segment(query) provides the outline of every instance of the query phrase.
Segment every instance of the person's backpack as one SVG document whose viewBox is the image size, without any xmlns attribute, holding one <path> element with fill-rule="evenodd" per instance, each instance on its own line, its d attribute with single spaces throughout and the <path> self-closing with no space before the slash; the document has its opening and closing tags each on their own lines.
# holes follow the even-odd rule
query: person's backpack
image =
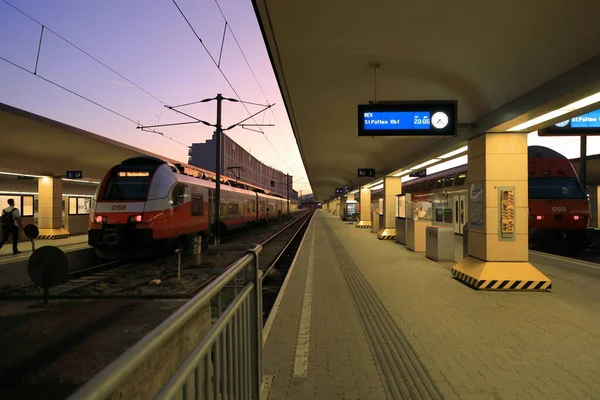
<svg viewBox="0 0 600 400">
<path fill-rule="evenodd" d="M 15 210 L 14 208 L 9 212 L 5 211 L 7 210 L 2 210 L 2 214 L 0 218 L 0 222 L 2 226 L 10 226 L 14 225 L 14 218 L 13 211 Z"/>
</svg>

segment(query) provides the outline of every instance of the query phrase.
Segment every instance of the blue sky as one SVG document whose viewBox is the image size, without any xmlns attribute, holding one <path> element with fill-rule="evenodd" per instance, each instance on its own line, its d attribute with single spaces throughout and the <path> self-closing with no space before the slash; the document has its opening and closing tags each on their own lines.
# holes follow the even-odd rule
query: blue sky
<svg viewBox="0 0 600 400">
<path fill-rule="evenodd" d="M 228 97 L 236 96 L 205 50 L 194 35 L 171 0 L 86 1 L 76 0 L 8 0 L 14 5 L 126 77 L 151 94 L 146 93 L 83 54 L 47 30 L 44 34 L 37 73 L 132 119 L 148 125 L 189 121 L 165 108 L 163 104 L 175 105 L 213 97 L 219 92 Z M 252 69 L 247 64 L 230 30 L 226 31 L 220 65 L 222 70 L 243 100 L 258 103 L 277 103 L 274 108 L 255 118 L 255 122 L 277 125 L 263 128 L 264 134 L 238 128 L 228 132 L 231 137 L 263 162 L 294 176 L 294 189 L 309 193 L 310 187 L 251 4 L 249 0 L 219 0 L 219 4 Z M 159 129 L 172 139 L 135 129 L 136 124 L 87 102 L 16 67 L 0 60 L 0 101 L 135 146 L 187 162 L 187 146 L 193 142 L 201 142 L 211 137 L 213 129 L 200 124 Z M 35 68 L 41 27 L 0 0 L 0 56 L 31 71 Z M 215 0 L 176 0 L 213 58 L 219 59 L 225 22 Z M 579 138 L 540 138 L 530 133 L 528 143 L 548 146 L 571 158 L 579 156 Z M 248 112 L 240 104 L 224 103 L 224 125 L 228 126 L 259 110 L 256 106 L 248 106 Z M 208 122 L 215 122 L 215 102 L 181 109 Z M 600 153 L 600 137 L 588 138 L 588 155 Z"/>
</svg>

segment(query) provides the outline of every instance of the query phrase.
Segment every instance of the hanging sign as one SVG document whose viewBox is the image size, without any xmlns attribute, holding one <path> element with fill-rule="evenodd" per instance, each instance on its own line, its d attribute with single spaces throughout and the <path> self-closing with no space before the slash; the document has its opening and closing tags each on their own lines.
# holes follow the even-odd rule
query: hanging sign
<svg viewBox="0 0 600 400">
<path fill-rule="evenodd" d="M 375 169 L 361 168 L 359 168 L 358 171 L 358 177 L 375 177 Z"/>
<path fill-rule="evenodd" d="M 551 126 L 538 131 L 538 136 L 569 136 L 592 135 L 600 135 L 600 110 L 596 110 L 589 113 L 559 122 Z"/>
</svg>

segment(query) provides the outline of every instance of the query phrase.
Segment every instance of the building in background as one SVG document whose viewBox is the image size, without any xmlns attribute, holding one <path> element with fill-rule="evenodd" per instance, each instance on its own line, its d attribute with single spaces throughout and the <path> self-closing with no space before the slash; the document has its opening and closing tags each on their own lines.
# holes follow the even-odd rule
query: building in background
<svg viewBox="0 0 600 400">
<path fill-rule="evenodd" d="M 287 198 L 289 189 L 289 199 L 297 198 L 297 192 L 293 191 L 292 186 L 292 176 L 265 165 L 225 134 L 222 134 L 221 165 L 221 174 L 225 176 L 237 179 L 257 186 Z M 193 143 L 189 150 L 189 164 L 211 171 L 215 171 L 216 165 L 216 142 L 214 133 L 212 138 L 202 143 Z"/>
</svg>

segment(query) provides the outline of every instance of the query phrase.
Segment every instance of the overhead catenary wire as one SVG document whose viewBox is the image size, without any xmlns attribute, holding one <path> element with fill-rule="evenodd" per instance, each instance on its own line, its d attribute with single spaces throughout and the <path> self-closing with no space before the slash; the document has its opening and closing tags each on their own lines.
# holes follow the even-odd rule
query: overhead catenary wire
<svg viewBox="0 0 600 400">
<path fill-rule="evenodd" d="M 267 103 L 269 103 L 268 98 L 250 63 L 237 38 L 218 1 L 219 0 L 214 0 L 226 24 L 226 28 L 228 29 L 232 36 L 238 48 L 257 84 Z M 288 146 L 282 131 L 280 127 L 280 124 L 272 108 L 271 113 L 275 120 L 275 124 L 282 138 L 282 140 L 288 152 L 293 153 Z M 265 137 L 274 150 L 277 151 L 264 132 L 260 131 Z M 290 170 L 294 171 L 294 168 L 291 167 L 283 157 L 282 158 Z"/>
</svg>

